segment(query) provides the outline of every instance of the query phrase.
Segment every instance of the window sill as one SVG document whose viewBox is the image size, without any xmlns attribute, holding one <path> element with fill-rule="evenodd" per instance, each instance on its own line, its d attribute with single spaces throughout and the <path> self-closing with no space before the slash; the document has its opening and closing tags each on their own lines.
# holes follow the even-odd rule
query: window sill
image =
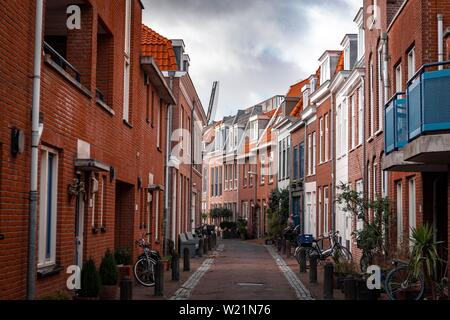
<svg viewBox="0 0 450 320">
<path fill-rule="evenodd" d="M 90 91 L 84 86 L 80 83 L 67 72 L 63 69 L 56 63 L 47 55 L 45 57 L 45 63 L 48 65 L 57 72 L 64 78 L 80 91 L 89 98 L 93 99 L 92 98 L 92 95 Z"/>
<path fill-rule="evenodd" d="M 369 143 L 373 141 L 374 140 L 374 136 L 373 135 L 367 139 L 367 143 Z"/>
<path fill-rule="evenodd" d="M 123 118 L 123 122 L 128 128 L 132 129 L 133 127 L 133 125 L 128 121 L 124 119 Z"/>
<path fill-rule="evenodd" d="M 375 136 L 378 136 L 383 133 L 383 130 L 381 129 L 379 130 L 376 132 L 375 131 Z"/>
<path fill-rule="evenodd" d="M 60 272 L 64 270 L 65 269 L 61 266 L 57 264 L 51 266 L 38 268 L 37 273 L 38 280 L 39 279 L 41 279 L 49 277 L 55 275 L 59 274 Z"/>
<path fill-rule="evenodd" d="M 114 110 L 109 106 L 105 103 L 99 99 L 97 97 L 96 101 L 97 105 L 98 105 L 107 112 L 111 115 L 114 116 L 115 114 Z"/>
</svg>

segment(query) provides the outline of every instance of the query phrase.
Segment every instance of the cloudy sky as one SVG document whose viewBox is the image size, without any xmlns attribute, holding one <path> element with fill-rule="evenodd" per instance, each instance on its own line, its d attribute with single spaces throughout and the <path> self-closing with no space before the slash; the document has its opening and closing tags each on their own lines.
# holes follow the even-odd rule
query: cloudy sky
<svg viewBox="0 0 450 320">
<path fill-rule="evenodd" d="M 341 49 L 340 43 L 346 33 L 357 33 L 353 20 L 363 0 L 142 0 L 145 7 L 143 20 L 145 24 L 169 39 L 182 38 L 186 45 L 186 53 L 190 54 L 191 62 L 190 73 L 205 109 L 208 105 L 213 81 L 220 80 L 220 93 L 216 120 L 226 115 L 233 114 L 237 109 L 252 106 L 272 96 L 286 93 L 290 85 L 315 72 L 318 66 L 318 58 L 327 49 Z"/>
</svg>

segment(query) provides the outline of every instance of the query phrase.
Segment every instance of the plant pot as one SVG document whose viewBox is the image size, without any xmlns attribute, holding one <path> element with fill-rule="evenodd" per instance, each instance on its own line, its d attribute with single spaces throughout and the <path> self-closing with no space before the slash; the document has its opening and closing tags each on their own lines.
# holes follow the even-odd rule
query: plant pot
<svg viewBox="0 0 450 320">
<path fill-rule="evenodd" d="M 119 281 L 126 277 L 131 278 L 132 274 L 132 266 L 130 265 L 118 265 L 119 275 Z"/>
<path fill-rule="evenodd" d="M 100 289 L 100 294 L 99 292 L 100 300 L 117 300 L 118 292 L 118 286 L 116 285 L 102 285 Z"/>
</svg>

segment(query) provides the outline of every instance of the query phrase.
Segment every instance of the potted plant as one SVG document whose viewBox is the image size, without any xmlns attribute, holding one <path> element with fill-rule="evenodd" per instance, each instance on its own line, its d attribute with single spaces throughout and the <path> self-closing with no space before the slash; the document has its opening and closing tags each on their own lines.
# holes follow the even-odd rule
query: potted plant
<svg viewBox="0 0 450 320">
<path fill-rule="evenodd" d="M 334 275 L 335 287 L 343 291 L 343 286 L 345 278 L 346 278 L 350 275 L 355 275 L 357 272 L 357 268 L 356 264 L 352 261 L 339 261 L 339 259 L 337 259 L 336 261 L 335 259 L 334 271 Z"/>
<path fill-rule="evenodd" d="M 126 277 L 131 277 L 132 273 L 132 269 L 131 264 L 132 264 L 131 253 L 129 248 L 120 248 L 116 249 L 114 257 L 117 264 L 118 269 L 119 273 L 119 280 L 120 280 Z"/>
<path fill-rule="evenodd" d="M 410 238 L 413 244 L 409 266 L 409 271 L 413 278 L 417 278 L 421 272 L 424 274 L 425 286 L 430 291 L 431 299 L 436 300 L 437 298 L 435 282 L 433 280 L 435 270 L 440 259 L 437 252 L 437 246 L 440 242 L 434 241 L 433 233 L 433 229 L 430 225 L 426 224 L 425 225 L 412 229 L 412 234 Z"/>
<path fill-rule="evenodd" d="M 73 298 L 80 300 L 97 300 L 98 298 L 100 287 L 100 278 L 93 259 L 89 258 L 83 265 L 81 272 L 81 287 L 78 291 L 76 296 Z"/>
<path fill-rule="evenodd" d="M 105 254 L 103 258 L 100 266 L 99 271 L 101 282 L 100 299 L 105 300 L 115 300 L 117 296 L 118 290 L 118 285 L 117 287 L 119 273 L 114 256 L 110 250 L 108 249 Z"/>
</svg>

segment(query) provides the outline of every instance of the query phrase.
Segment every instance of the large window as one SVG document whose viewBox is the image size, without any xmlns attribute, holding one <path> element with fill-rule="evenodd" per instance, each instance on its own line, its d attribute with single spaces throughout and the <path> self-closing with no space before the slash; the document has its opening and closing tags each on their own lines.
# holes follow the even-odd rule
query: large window
<svg viewBox="0 0 450 320">
<path fill-rule="evenodd" d="M 408 80 L 412 78 L 416 72 L 416 67 L 415 62 L 416 64 L 415 53 L 415 48 L 413 48 L 409 51 L 408 56 Z"/>
<path fill-rule="evenodd" d="M 349 99 L 349 105 L 351 117 L 351 124 L 349 127 L 351 140 L 350 144 L 351 142 L 350 148 L 352 149 L 355 147 L 356 143 L 356 115 L 354 101 L 354 95 L 351 95 Z"/>
<path fill-rule="evenodd" d="M 397 93 L 401 92 L 403 91 L 402 74 L 402 67 L 399 63 L 395 69 L 395 89 Z"/>
<path fill-rule="evenodd" d="M 58 185 L 58 155 L 56 151 L 46 148 L 42 148 L 41 151 L 40 178 L 40 199 L 39 222 L 39 230 L 38 267 L 43 267 L 55 264 L 56 262 L 56 243 L 57 209 Z"/>
<path fill-rule="evenodd" d="M 324 141 L 325 149 L 325 153 L 324 158 L 325 156 L 325 161 L 328 161 L 330 158 L 329 142 L 330 138 L 329 125 L 329 114 L 326 114 L 325 117 L 325 143 Z"/>
<path fill-rule="evenodd" d="M 294 146 L 293 151 L 293 178 L 294 180 L 298 179 L 298 171 L 299 167 L 298 158 L 298 150 L 297 146 Z"/>
<path fill-rule="evenodd" d="M 316 156 L 317 152 L 316 139 L 316 132 L 314 132 L 312 136 L 313 144 L 313 152 L 312 167 L 312 171 L 314 175 L 316 172 Z"/>
<path fill-rule="evenodd" d="M 374 91 L 375 93 L 374 86 L 374 68 L 372 59 L 370 60 L 369 69 L 369 89 L 370 101 L 369 99 L 370 105 L 370 136 L 373 136 L 374 132 L 375 123 L 374 118 L 375 115 L 374 110 Z"/>
<path fill-rule="evenodd" d="M 329 216 L 328 218 L 329 210 L 329 189 L 330 188 L 326 187 L 324 189 L 324 232 L 327 233 L 329 232 Z"/>
<path fill-rule="evenodd" d="M 383 88 L 384 88 L 382 76 L 383 72 L 383 59 L 382 48 L 379 48 L 377 56 L 377 70 L 378 92 L 378 130 L 382 130 L 383 128 L 383 108 L 384 104 L 383 93 Z"/>
<path fill-rule="evenodd" d="M 408 218 L 409 224 L 409 235 L 411 238 L 412 234 L 412 230 L 417 227 L 416 226 L 416 187 L 415 180 L 416 179 L 412 178 L 408 180 L 408 206 L 409 220 Z"/>
<path fill-rule="evenodd" d="M 308 175 L 312 175 L 312 136 L 310 133 L 308 136 Z"/>
<path fill-rule="evenodd" d="M 323 118 L 324 117 L 320 118 L 319 131 L 320 129 L 319 144 L 319 163 L 322 163 L 324 161 L 323 156 L 323 149 L 322 151 L 324 137 L 323 126 Z"/>
<path fill-rule="evenodd" d="M 364 89 L 363 91 L 364 86 L 363 86 L 359 89 L 358 94 L 358 145 L 360 145 L 363 143 L 364 131 L 364 113 L 363 109 L 364 105 Z"/>
<path fill-rule="evenodd" d="M 304 154 L 304 145 L 302 142 L 299 147 L 299 175 L 300 179 L 304 178 L 304 161 L 305 163 Z"/>
</svg>

